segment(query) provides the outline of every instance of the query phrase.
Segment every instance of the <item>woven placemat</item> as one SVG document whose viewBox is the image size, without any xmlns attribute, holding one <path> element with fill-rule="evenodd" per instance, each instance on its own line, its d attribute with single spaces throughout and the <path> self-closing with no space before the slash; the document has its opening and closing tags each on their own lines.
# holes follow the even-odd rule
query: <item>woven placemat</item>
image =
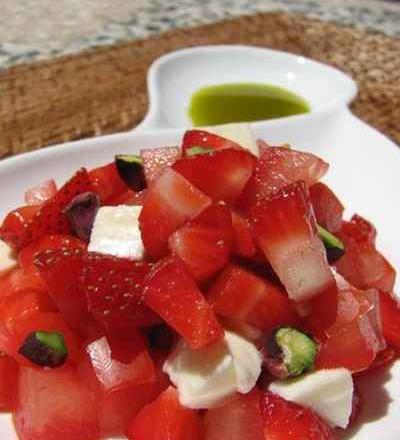
<svg viewBox="0 0 400 440">
<path fill-rule="evenodd" d="M 86 137 L 131 129 L 142 119 L 147 109 L 146 72 L 150 63 L 156 58 L 169 51 L 188 46 L 209 44 L 238 43 L 274 48 L 304 55 L 335 66 L 352 75 L 360 86 L 360 93 L 352 108 L 356 114 L 400 143 L 400 40 L 377 34 L 372 34 L 356 29 L 282 13 L 267 13 L 235 19 L 215 24 L 184 30 L 174 30 L 157 37 L 93 50 L 44 62 L 12 68 L 0 74 L 0 157 L 40 148 L 49 145 Z"/>
</svg>

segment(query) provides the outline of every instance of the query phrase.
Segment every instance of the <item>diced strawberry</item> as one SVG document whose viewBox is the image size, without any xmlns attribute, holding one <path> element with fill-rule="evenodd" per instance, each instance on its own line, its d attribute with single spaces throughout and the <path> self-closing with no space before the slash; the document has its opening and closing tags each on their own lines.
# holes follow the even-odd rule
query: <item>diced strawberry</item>
<svg viewBox="0 0 400 440">
<path fill-rule="evenodd" d="M 7 243 L 11 247 L 19 250 L 22 246 L 24 234 L 26 233 L 28 226 L 38 211 L 40 206 L 23 206 L 12 211 L 6 216 L 0 228 L 0 239 Z"/>
<path fill-rule="evenodd" d="M 196 285 L 194 280 L 190 275 L 183 262 L 177 256 L 172 255 L 157 263 L 152 269 L 146 280 L 145 289 L 146 304 L 157 313 L 173 328 L 183 337 L 191 348 L 196 349 L 210 344 L 223 337 L 223 331 L 212 309 Z"/>
<path fill-rule="evenodd" d="M 208 279 L 224 267 L 228 262 L 232 246 L 232 218 L 230 210 L 225 205 L 217 204 L 203 210 L 198 217 L 187 223 L 170 236 L 169 241 L 169 246 L 172 252 L 175 252 L 185 262 L 194 278 L 199 281 L 203 281 Z"/>
<path fill-rule="evenodd" d="M 27 205 L 40 205 L 47 201 L 55 195 L 57 191 L 57 187 L 55 181 L 52 179 L 46 181 L 39 185 L 33 187 L 29 189 L 25 192 L 25 201 Z"/>
<path fill-rule="evenodd" d="M 204 418 L 205 428 L 205 440 L 264 440 L 264 434 L 263 421 L 260 408 L 261 392 L 254 388 L 251 392 L 245 395 L 237 394 L 234 399 L 225 405 L 208 410 Z"/>
<path fill-rule="evenodd" d="M 304 182 L 300 181 L 282 188 L 269 199 L 260 200 L 253 208 L 250 215 L 250 220 L 254 237 L 263 252 L 284 285 L 290 298 L 300 302 L 322 293 L 334 284 L 334 279 L 328 264 L 324 247 L 316 228 L 316 221 L 313 212 L 307 188 Z"/>
<path fill-rule="evenodd" d="M 88 175 L 92 186 L 92 190 L 98 194 L 102 204 L 111 204 L 112 200 L 129 189 L 120 177 L 116 166 L 114 162 L 108 164 L 91 170 Z"/>
<path fill-rule="evenodd" d="M 270 330 L 279 325 L 289 325 L 297 322 L 296 315 L 288 298 L 284 292 L 268 280 L 259 277 L 245 269 L 232 264 L 224 270 L 210 290 L 208 298 L 212 304 L 216 313 L 229 318 L 233 318 L 264 330 Z"/>
<path fill-rule="evenodd" d="M 163 370 L 163 366 L 170 352 L 166 350 L 162 351 L 163 350 L 152 350 L 151 355 L 154 363 L 155 371 L 155 377 L 156 379 L 151 392 L 151 396 L 150 401 L 154 400 L 163 392 L 170 386 L 172 385 L 167 374 Z"/>
<path fill-rule="evenodd" d="M 382 350 L 377 353 L 376 357 L 373 362 L 373 363 L 369 366 L 370 367 L 359 375 L 369 374 L 370 372 L 379 368 L 386 367 L 398 357 L 397 353 L 393 348 L 389 346 Z"/>
<path fill-rule="evenodd" d="M 146 191 L 147 190 L 143 190 L 139 192 L 135 192 L 134 190 L 129 189 L 127 190 L 111 200 L 108 204 L 113 206 L 124 205 L 139 206 L 143 204 Z"/>
<path fill-rule="evenodd" d="M 211 200 L 182 176 L 174 171 L 170 168 L 166 168 L 160 176 L 148 190 L 139 219 L 139 225 L 141 232 L 144 245 L 148 255 L 154 259 L 158 259 L 168 252 L 168 240 L 171 234 L 174 232 L 187 221 L 197 217 L 205 208 L 211 204 Z"/>
<path fill-rule="evenodd" d="M 384 337 L 387 342 L 400 354 L 400 305 L 396 298 L 392 295 L 388 293 L 384 292 L 380 292 L 380 307 L 382 323 L 382 328 Z"/>
<path fill-rule="evenodd" d="M 43 251 L 60 249 L 59 250 L 67 251 L 77 249 L 86 249 L 86 243 L 79 239 L 70 235 L 63 235 L 54 234 L 50 235 L 47 235 L 37 241 L 34 242 L 22 249 L 18 255 L 19 266 L 27 273 L 32 274 L 36 274 L 38 271 L 34 264 L 35 258 Z"/>
<path fill-rule="evenodd" d="M 341 230 L 337 234 L 340 239 L 344 242 L 345 248 L 345 253 L 335 264 L 337 271 L 347 279 L 353 285 L 361 289 L 376 288 L 388 292 L 393 290 L 396 274 L 395 270 L 380 252 L 376 249 L 374 244 L 375 236 L 375 228 L 359 216 L 354 216 L 350 222 L 343 222 Z"/>
<path fill-rule="evenodd" d="M 25 367 L 21 369 L 19 380 L 18 405 L 14 418 L 16 431 L 20 440 L 94 440 L 99 438 L 99 430 L 97 416 L 97 406 L 94 393 L 90 392 L 86 384 L 80 381 L 75 371 L 71 368 L 65 367 L 51 370 L 47 369 L 38 370 Z"/>
<path fill-rule="evenodd" d="M 309 189 L 312 203 L 314 211 L 318 224 L 322 226 L 333 233 L 337 231 L 341 228 L 344 207 L 338 198 L 328 186 L 320 182 L 313 184 Z"/>
<path fill-rule="evenodd" d="M 248 152 L 242 149 L 231 149 L 220 150 L 207 154 L 203 154 L 185 158 L 179 160 L 173 165 L 173 169 L 183 176 L 194 185 L 210 197 L 215 201 L 224 201 L 229 204 L 234 204 L 242 192 L 253 171 L 256 160 L 254 156 Z"/>
<path fill-rule="evenodd" d="M 168 167 L 172 166 L 175 161 L 179 159 L 181 155 L 181 150 L 177 147 L 164 147 L 160 148 L 156 148 L 142 149 L 140 152 L 141 157 L 143 158 L 143 162 L 146 180 L 148 186 L 157 179 L 163 170 Z"/>
<path fill-rule="evenodd" d="M 285 186 L 297 181 L 302 180 L 309 186 L 317 182 L 328 170 L 328 164 L 318 157 L 310 153 L 306 153 L 283 147 L 271 147 L 265 149 L 258 161 L 253 175 L 246 186 L 240 201 L 240 205 L 242 209 L 247 210 L 259 200 L 267 198 Z"/>
<path fill-rule="evenodd" d="M 18 377 L 18 372 L 19 368 L 17 363 L 10 357 L 0 352 L 0 378 L 1 376 L 0 385 L 0 411 L 7 411 L 9 412 L 15 409 L 16 403 L 16 397 Z"/>
<path fill-rule="evenodd" d="M 84 259 L 79 282 L 81 290 L 86 294 L 89 310 L 96 320 L 104 326 L 108 331 L 125 331 L 137 327 L 151 325 L 158 322 L 157 316 L 144 304 L 143 287 L 144 278 L 149 269 L 149 264 L 141 262 L 134 262 L 130 260 L 99 254 L 89 253 Z"/>
<path fill-rule="evenodd" d="M 80 289 L 78 281 L 78 275 L 83 268 L 84 247 L 64 247 L 44 250 L 35 256 L 34 263 L 47 287 L 47 291 L 62 314 L 68 325 L 77 330 L 83 335 L 87 335 L 87 327 L 89 318 L 87 301 L 85 293 Z M 68 244 L 72 246 L 72 242 Z"/>
<path fill-rule="evenodd" d="M 298 440 L 302 439 L 306 440 L 335 440 L 335 434 L 331 427 L 315 413 L 310 409 L 292 402 L 287 401 L 276 395 L 266 391 L 261 401 L 261 407 L 264 423 L 264 432 L 265 440 Z"/>
<path fill-rule="evenodd" d="M 35 214 L 29 221 L 24 223 L 24 227 L 17 230 L 11 230 L 11 242 L 10 239 L 10 232 L 6 223 L 7 217 L 3 225 L 0 234 L 1 238 L 15 248 L 20 249 L 39 239 L 48 234 L 70 234 L 70 228 L 69 223 L 63 211 L 73 198 L 77 195 L 91 190 L 91 185 L 86 170 L 82 168 L 49 200 L 41 206 Z"/>
<path fill-rule="evenodd" d="M 250 226 L 248 221 L 244 218 L 233 212 L 232 213 L 232 224 L 234 235 L 234 247 L 233 251 L 237 256 L 245 258 L 252 258 L 256 254 L 257 250 L 251 232 Z"/>
<path fill-rule="evenodd" d="M 379 306 L 373 297 L 371 292 L 365 292 L 358 290 L 351 286 L 343 279 L 338 278 L 339 295 L 338 300 L 337 318 L 334 324 L 323 332 L 317 333 L 316 337 L 320 340 L 320 348 L 316 360 L 317 369 L 345 367 L 354 373 L 367 369 L 373 362 L 378 352 L 384 348 L 380 325 Z"/>
<path fill-rule="evenodd" d="M 182 149 L 184 156 L 187 149 L 195 147 L 199 147 L 215 149 L 215 150 L 232 148 L 242 150 L 244 149 L 238 144 L 232 141 L 225 138 L 209 132 L 202 130 L 192 129 L 194 130 L 187 130 L 184 135 L 182 142 Z"/>
<path fill-rule="evenodd" d="M 128 429 L 127 433 L 129 440 L 203 440 L 201 419 L 196 411 L 180 406 L 177 390 L 171 387 L 165 391 L 153 402 L 143 408 L 131 424 Z"/>
<path fill-rule="evenodd" d="M 10 296 L 23 291 L 27 290 L 41 292 L 46 292 L 47 289 L 45 284 L 41 278 L 38 274 L 31 274 L 19 268 L 15 268 L 4 275 L 0 278 L 0 304 L 6 299 Z"/>
</svg>

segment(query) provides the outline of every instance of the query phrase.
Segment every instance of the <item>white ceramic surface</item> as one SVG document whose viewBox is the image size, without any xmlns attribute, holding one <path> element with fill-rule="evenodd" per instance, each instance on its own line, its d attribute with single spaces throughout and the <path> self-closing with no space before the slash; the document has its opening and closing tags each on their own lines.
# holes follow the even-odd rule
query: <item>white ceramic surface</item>
<svg viewBox="0 0 400 440">
<path fill-rule="evenodd" d="M 347 218 L 355 211 L 372 220 L 378 229 L 378 246 L 398 269 L 400 269 L 400 236 L 398 232 L 400 221 L 400 208 L 398 192 L 400 185 L 400 149 L 388 139 L 352 115 L 346 106 L 355 91 L 348 79 L 347 94 L 340 95 L 340 102 L 335 102 L 324 109 L 324 100 L 317 106 L 317 95 L 313 107 L 321 109 L 311 114 L 251 124 L 255 135 L 273 144 L 289 142 L 297 149 L 314 152 L 332 165 L 325 180 L 335 191 L 345 204 Z M 143 130 L 91 139 L 50 148 L 9 159 L 0 162 L 0 219 L 9 210 L 23 203 L 23 195 L 26 188 L 49 178 L 55 178 L 60 184 L 80 166 L 92 167 L 110 161 L 116 153 L 136 153 L 142 148 L 179 144 L 184 129 L 162 129 L 147 132 Z M 365 397 L 362 417 L 363 425 L 357 427 L 342 438 L 357 440 L 368 440 L 379 438 L 386 440 L 399 440 L 400 388 L 400 361 L 389 370 L 382 370 L 370 375 L 362 381 L 362 392 Z M 16 440 L 10 416 L 0 415 L 0 440 Z M 153 107 L 153 112 L 159 112 Z"/>
<path fill-rule="evenodd" d="M 154 62 L 150 68 L 148 76 L 148 90 L 150 98 L 150 106 L 149 111 L 142 123 L 135 129 L 146 130 L 162 128 L 187 127 L 191 125 L 187 112 L 192 94 L 202 87 L 216 84 L 244 82 L 273 84 L 291 90 L 306 99 L 310 105 L 312 112 L 321 113 L 347 104 L 355 95 L 357 88 L 354 82 L 339 70 L 304 57 L 268 49 L 236 45 L 203 46 L 179 50 L 163 56 Z M 296 119 L 298 116 L 290 116 L 288 120 Z"/>
</svg>

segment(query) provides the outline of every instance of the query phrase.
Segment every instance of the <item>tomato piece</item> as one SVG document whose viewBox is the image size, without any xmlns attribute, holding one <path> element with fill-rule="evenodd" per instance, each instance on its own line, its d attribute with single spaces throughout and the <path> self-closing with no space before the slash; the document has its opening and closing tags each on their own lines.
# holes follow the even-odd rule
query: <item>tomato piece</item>
<svg viewBox="0 0 400 440">
<path fill-rule="evenodd" d="M 234 399 L 225 405 L 208 410 L 204 418 L 205 428 L 205 440 L 220 440 L 224 439 L 235 440 L 264 440 L 264 432 L 260 404 L 262 394 L 259 390 L 255 389 L 246 395 L 237 394 Z"/>
<path fill-rule="evenodd" d="M 69 367 L 64 367 L 56 369 L 37 369 L 22 367 L 19 376 L 17 408 L 14 417 L 15 427 L 20 440 L 79 440 L 98 439 L 100 434 L 98 423 L 97 404 L 94 393 L 90 391 L 87 385 L 80 380 L 75 370 Z"/>
<path fill-rule="evenodd" d="M 176 389 L 170 387 L 165 391 L 153 402 L 146 406 L 142 409 L 129 427 L 127 433 L 129 440 L 202 440 L 202 430 L 201 419 L 196 411 L 184 407 L 180 405 Z"/>
<path fill-rule="evenodd" d="M 110 204 L 113 198 L 117 197 L 129 189 L 120 177 L 115 163 L 114 162 L 92 169 L 89 173 L 89 178 L 93 189 L 99 196 L 102 204 Z"/>
<path fill-rule="evenodd" d="M 38 185 L 28 189 L 25 193 L 25 201 L 27 205 L 40 205 L 47 201 L 55 195 L 57 191 L 57 187 L 55 181 L 52 179 L 44 182 Z"/>
<path fill-rule="evenodd" d="M 0 353 L 0 411 L 11 411 L 15 409 L 16 405 L 16 397 L 19 367 L 17 363 L 10 357 L 4 354 Z"/>
</svg>

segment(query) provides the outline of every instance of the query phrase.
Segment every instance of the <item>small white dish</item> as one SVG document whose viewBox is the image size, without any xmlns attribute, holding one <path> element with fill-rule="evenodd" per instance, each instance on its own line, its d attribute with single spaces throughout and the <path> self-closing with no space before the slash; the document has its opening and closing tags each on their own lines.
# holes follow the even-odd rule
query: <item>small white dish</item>
<svg viewBox="0 0 400 440">
<path fill-rule="evenodd" d="M 304 98 L 310 105 L 312 114 L 323 114 L 336 108 L 346 106 L 354 97 L 357 92 L 357 86 L 352 79 L 337 69 L 301 56 L 263 48 L 235 45 L 217 45 L 196 47 L 175 51 L 159 58 L 150 67 L 147 80 L 150 104 L 148 113 L 136 130 L 151 130 L 165 128 L 187 127 L 192 124 L 188 116 L 188 109 L 191 97 L 196 91 L 205 86 L 232 83 L 252 83 L 271 84 L 285 88 Z M 296 119 L 300 116 L 291 116 L 283 119 L 290 120 Z"/>
<path fill-rule="evenodd" d="M 348 110 L 347 105 L 356 92 L 355 83 L 335 70 L 322 65 L 321 72 L 326 69 L 333 74 L 324 78 L 341 78 L 344 87 L 329 95 L 333 86 L 329 82 L 325 84 L 326 92 L 325 96 L 331 96 L 331 100 L 321 99 L 318 107 L 319 96 L 315 96 L 315 102 L 311 102 L 314 113 L 251 124 L 255 137 L 264 139 L 273 144 L 290 143 L 297 149 L 313 152 L 329 162 L 330 168 L 325 180 L 336 192 L 347 208 L 346 217 L 356 212 L 371 220 L 378 229 L 378 246 L 396 268 L 400 270 L 400 207 L 398 193 L 400 186 L 400 150 L 395 144 L 383 135 L 357 118 Z M 22 204 L 24 192 L 28 187 L 53 177 L 61 184 L 80 166 L 93 167 L 109 162 L 118 153 L 138 153 L 141 148 L 178 145 L 184 132 L 184 128 L 158 129 L 164 125 L 152 125 L 157 120 L 149 116 L 147 120 L 153 123 L 142 124 L 141 130 L 84 140 L 45 149 L 0 161 L 0 220 L 10 210 Z M 361 379 L 361 391 L 364 397 L 361 427 L 357 425 L 353 430 L 342 437 L 348 440 L 369 440 L 377 438 L 388 440 L 399 440 L 398 416 L 400 412 L 400 360 L 389 369 L 381 369 Z M 10 415 L 2 414 L 0 418 L 0 440 L 17 440 Z M 324 84 L 314 69 L 314 74 L 299 70 L 298 77 L 307 77 L 312 87 L 314 83 Z M 161 113 L 159 118 L 164 118 L 172 110 L 168 105 L 168 100 L 161 101 L 165 114 Z M 307 59 L 298 69 L 311 65 Z M 285 59 L 298 57 L 282 54 Z M 282 55 L 274 51 L 274 58 Z M 301 94 L 301 90 L 291 89 Z M 287 84 L 279 84 L 289 88 Z"/>
</svg>

